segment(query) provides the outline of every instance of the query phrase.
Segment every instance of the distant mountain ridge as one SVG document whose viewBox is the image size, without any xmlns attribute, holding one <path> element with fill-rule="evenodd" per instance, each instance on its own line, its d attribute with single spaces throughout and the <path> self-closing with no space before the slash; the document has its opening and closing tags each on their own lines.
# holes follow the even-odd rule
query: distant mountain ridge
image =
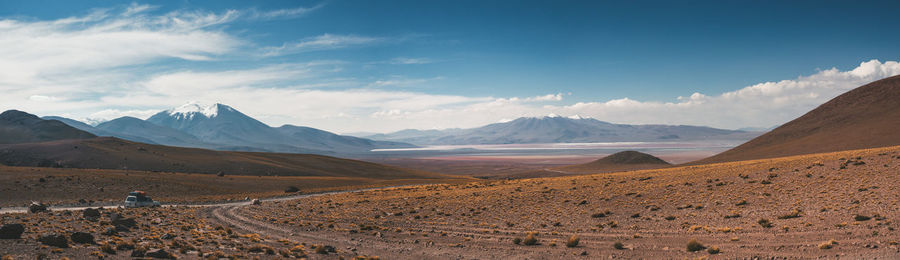
<svg viewBox="0 0 900 260">
<path fill-rule="evenodd" d="M 44 117 L 48 119 L 53 119 L 98 136 L 109 136 L 137 142 L 172 146 L 234 151 L 301 153 L 332 155 L 354 155 L 365 154 L 374 149 L 416 147 L 406 143 L 387 141 L 377 141 L 349 136 L 344 136 L 313 128 L 289 125 L 273 128 L 225 104 L 215 104 L 207 106 L 192 102 L 182 106 L 162 111 L 145 120 L 132 117 L 122 117 L 93 126 L 75 120 L 59 117 Z"/>
<path fill-rule="evenodd" d="M 680 125 L 640 125 L 614 124 L 590 118 L 574 117 L 547 116 L 538 118 L 534 117 L 525 117 L 506 122 L 487 125 L 482 127 L 467 129 L 433 130 L 404 130 L 392 133 L 371 135 L 364 138 L 379 140 L 404 142 L 420 145 L 454 145 L 477 144 L 517 144 L 540 143 L 580 143 L 603 142 L 648 141 L 683 141 L 706 140 L 748 140 L 760 134 L 759 132 L 718 129 L 709 127 Z"/>
</svg>

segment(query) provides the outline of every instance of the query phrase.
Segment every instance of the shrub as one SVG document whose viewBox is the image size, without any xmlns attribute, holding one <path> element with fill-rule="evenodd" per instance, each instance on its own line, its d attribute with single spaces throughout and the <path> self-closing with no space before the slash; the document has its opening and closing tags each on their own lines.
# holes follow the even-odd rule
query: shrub
<svg viewBox="0 0 900 260">
<path fill-rule="evenodd" d="M 512 241 L 513 243 L 517 245 L 521 244 L 522 240 L 521 238 L 514 238 Z"/>
<path fill-rule="evenodd" d="M 769 220 L 765 219 L 760 219 L 758 222 L 759 225 L 765 228 L 769 228 L 773 227 L 773 225 Z"/>
<path fill-rule="evenodd" d="M 534 245 L 538 244 L 538 240 L 536 237 L 537 233 L 535 232 L 530 232 L 523 241 L 522 241 L 524 245 Z"/>
<path fill-rule="evenodd" d="M 101 243 L 100 250 L 103 252 L 109 254 L 116 254 L 116 250 L 117 251 L 113 244 L 107 242 L 102 244 Z"/>
<path fill-rule="evenodd" d="M 619 250 L 623 250 L 624 248 L 624 247 L 623 243 L 619 242 L 615 242 L 613 245 L 614 248 Z"/>
<path fill-rule="evenodd" d="M 693 239 L 689 241 L 686 248 L 687 248 L 687 251 L 692 252 L 700 251 L 701 250 L 706 249 L 706 247 L 696 240 L 694 239 Z"/>
<path fill-rule="evenodd" d="M 707 252 L 710 254 L 716 254 L 720 253 L 720 249 L 718 247 L 713 246 L 709 248 L 708 248 Z"/>
<path fill-rule="evenodd" d="M 579 244 L 580 240 L 580 238 L 576 235 L 572 235 L 568 240 L 566 244 L 567 247 L 575 247 Z"/>
<path fill-rule="evenodd" d="M 674 216 L 668 216 L 664 218 L 666 219 L 664 220 L 670 220 L 668 221 L 674 220 L 677 218 Z"/>
<path fill-rule="evenodd" d="M 328 252 L 327 248 L 323 245 L 316 245 L 318 246 L 314 246 L 315 250 L 315 253 L 320 254 L 328 254 Z"/>
<path fill-rule="evenodd" d="M 867 221 L 871 219 L 871 217 L 866 216 L 857 214 L 856 216 L 855 214 L 854 220 L 859 221 Z"/>
</svg>

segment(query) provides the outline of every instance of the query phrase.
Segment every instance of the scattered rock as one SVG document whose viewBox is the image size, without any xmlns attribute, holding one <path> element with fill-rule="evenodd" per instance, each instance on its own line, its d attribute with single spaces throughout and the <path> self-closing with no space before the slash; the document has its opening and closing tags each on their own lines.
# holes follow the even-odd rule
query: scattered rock
<svg viewBox="0 0 900 260">
<path fill-rule="evenodd" d="M 127 231 L 131 228 L 133 228 L 137 226 L 137 225 L 136 221 L 132 218 L 125 218 L 117 214 L 111 214 L 110 216 L 111 222 L 111 224 L 115 226 L 117 231 Z"/>
<path fill-rule="evenodd" d="M 168 252 L 162 249 L 154 249 L 147 251 L 144 255 L 144 256 L 149 257 L 165 259 L 173 259 L 172 255 Z"/>
<path fill-rule="evenodd" d="M 42 203 L 36 202 L 32 202 L 32 203 L 29 207 L 29 212 L 34 213 L 47 211 L 48 209 L 48 205 Z"/>
<path fill-rule="evenodd" d="M 54 233 L 50 233 L 52 234 L 43 235 L 38 238 L 38 241 L 45 245 L 57 247 L 61 248 L 65 248 L 69 247 L 68 245 L 68 241 L 66 237 L 62 235 Z"/>
<path fill-rule="evenodd" d="M 217 173 L 217 176 L 220 177 L 224 177 L 225 175 L 225 173 L 220 171 L 220 172 Z"/>
<path fill-rule="evenodd" d="M 118 233 L 115 227 L 107 227 L 105 231 L 103 233 L 104 235 L 108 235 L 110 236 L 119 234 Z"/>
<path fill-rule="evenodd" d="M 71 234 L 71 238 L 72 242 L 76 243 L 87 244 L 93 244 L 95 243 L 93 235 L 89 233 L 83 232 L 75 232 Z"/>
<path fill-rule="evenodd" d="M 176 236 L 170 233 L 167 233 L 163 235 L 159 238 L 163 239 L 168 240 L 176 238 Z"/>
<path fill-rule="evenodd" d="M 144 257 L 146 252 L 146 250 L 142 248 L 137 248 L 133 250 L 131 254 L 131 257 Z"/>
<path fill-rule="evenodd" d="M 92 221 L 96 221 L 101 215 L 99 210 L 97 209 L 92 208 L 88 208 L 84 210 L 83 209 L 83 214 L 82 214 L 84 218 Z"/>
<path fill-rule="evenodd" d="M 21 238 L 21 234 L 24 233 L 24 226 L 21 224 L 6 224 L 1 226 L 0 227 L 0 239 L 19 239 Z"/>
<path fill-rule="evenodd" d="M 251 202 L 252 205 L 261 205 L 261 201 L 258 199 L 253 199 Z"/>
</svg>

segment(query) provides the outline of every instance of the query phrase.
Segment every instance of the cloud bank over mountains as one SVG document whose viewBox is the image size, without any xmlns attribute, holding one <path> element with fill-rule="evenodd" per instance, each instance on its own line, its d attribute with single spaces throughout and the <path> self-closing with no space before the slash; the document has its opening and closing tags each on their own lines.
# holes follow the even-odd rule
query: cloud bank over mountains
<svg viewBox="0 0 900 260">
<path fill-rule="evenodd" d="M 93 122 L 108 120 L 127 115 L 145 119 L 157 111 L 193 100 L 230 104 L 272 126 L 286 124 L 305 125 L 340 132 L 386 132 L 404 129 L 469 128 L 518 117 L 554 114 L 565 116 L 579 115 L 609 122 L 629 124 L 677 124 L 702 125 L 720 128 L 767 127 L 783 123 L 852 88 L 886 77 L 900 74 L 900 62 L 869 60 L 850 70 L 826 69 L 813 74 L 775 82 L 764 82 L 724 93 L 688 93 L 668 101 L 639 100 L 626 97 L 592 102 L 572 102 L 567 100 L 580 93 L 550 93 L 538 96 L 505 97 L 443 94 L 427 91 L 430 83 L 453 77 L 446 75 L 425 78 L 391 75 L 375 78 L 357 77 L 343 73 L 346 69 L 374 65 L 370 62 L 327 60 L 277 59 L 283 55 L 360 48 L 375 44 L 394 44 L 401 36 L 379 35 L 317 34 L 276 45 L 265 45 L 248 39 L 245 33 L 229 31 L 228 26 L 235 23 L 277 19 L 299 19 L 324 7 L 318 6 L 279 10 L 175 11 L 157 14 L 153 5 L 132 5 L 94 11 L 85 15 L 52 20 L 7 17 L 0 19 L 0 89 L 0 109 L 19 109 L 43 115 L 57 115 Z M 385 66 L 427 66 L 437 59 L 400 57 L 381 63 Z M 565 89 L 565 81 L 556 86 Z"/>
</svg>

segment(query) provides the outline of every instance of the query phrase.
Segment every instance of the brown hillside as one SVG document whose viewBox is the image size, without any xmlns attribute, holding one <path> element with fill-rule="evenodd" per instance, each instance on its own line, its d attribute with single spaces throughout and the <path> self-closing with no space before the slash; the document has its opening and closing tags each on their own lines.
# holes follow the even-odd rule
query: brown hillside
<svg viewBox="0 0 900 260">
<path fill-rule="evenodd" d="M 612 172 L 661 168 L 669 166 L 671 164 L 663 160 L 652 155 L 635 151 L 622 151 L 588 163 L 557 168 L 560 171 L 584 173 Z"/>
<path fill-rule="evenodd" d="M 416 178 L 451 178 L 444 175 L 389 166 L 367 162 L 317 155 L 215 151 L 202 149 L 174 147 L 137 143 L 109 137 L 79 140 L 67 140 L 39 143 L 0 145 L 0 163 L 12 166 L 34 166 L 91 169 L 121 169 L 154 171 L 215 174 L 221 172 L 238 175 L 289 176 L 317 176 L 354 177 L 388 179 Z"/>
<path fill-rule="evenodd" d="M 39 142 L 69 139 L 77 139 L 92 138 L 96 136 L 84 131 L 79 130 L 56 120 L 43 120 L 34 115 L 25 112 L 14 110 L 9 110 L 0 114 L 0 144 Z"/>
<path fill-rule="evenodd" d="M 709 158 L 694 162 L 692 164 L 722 162 L 769 158 L 797 155 L 900 145 L 900 83 L 900 76 L 893 76 L 864 85 L 839 96 L 798 118 L 735 148 Z"/>
</svg>

